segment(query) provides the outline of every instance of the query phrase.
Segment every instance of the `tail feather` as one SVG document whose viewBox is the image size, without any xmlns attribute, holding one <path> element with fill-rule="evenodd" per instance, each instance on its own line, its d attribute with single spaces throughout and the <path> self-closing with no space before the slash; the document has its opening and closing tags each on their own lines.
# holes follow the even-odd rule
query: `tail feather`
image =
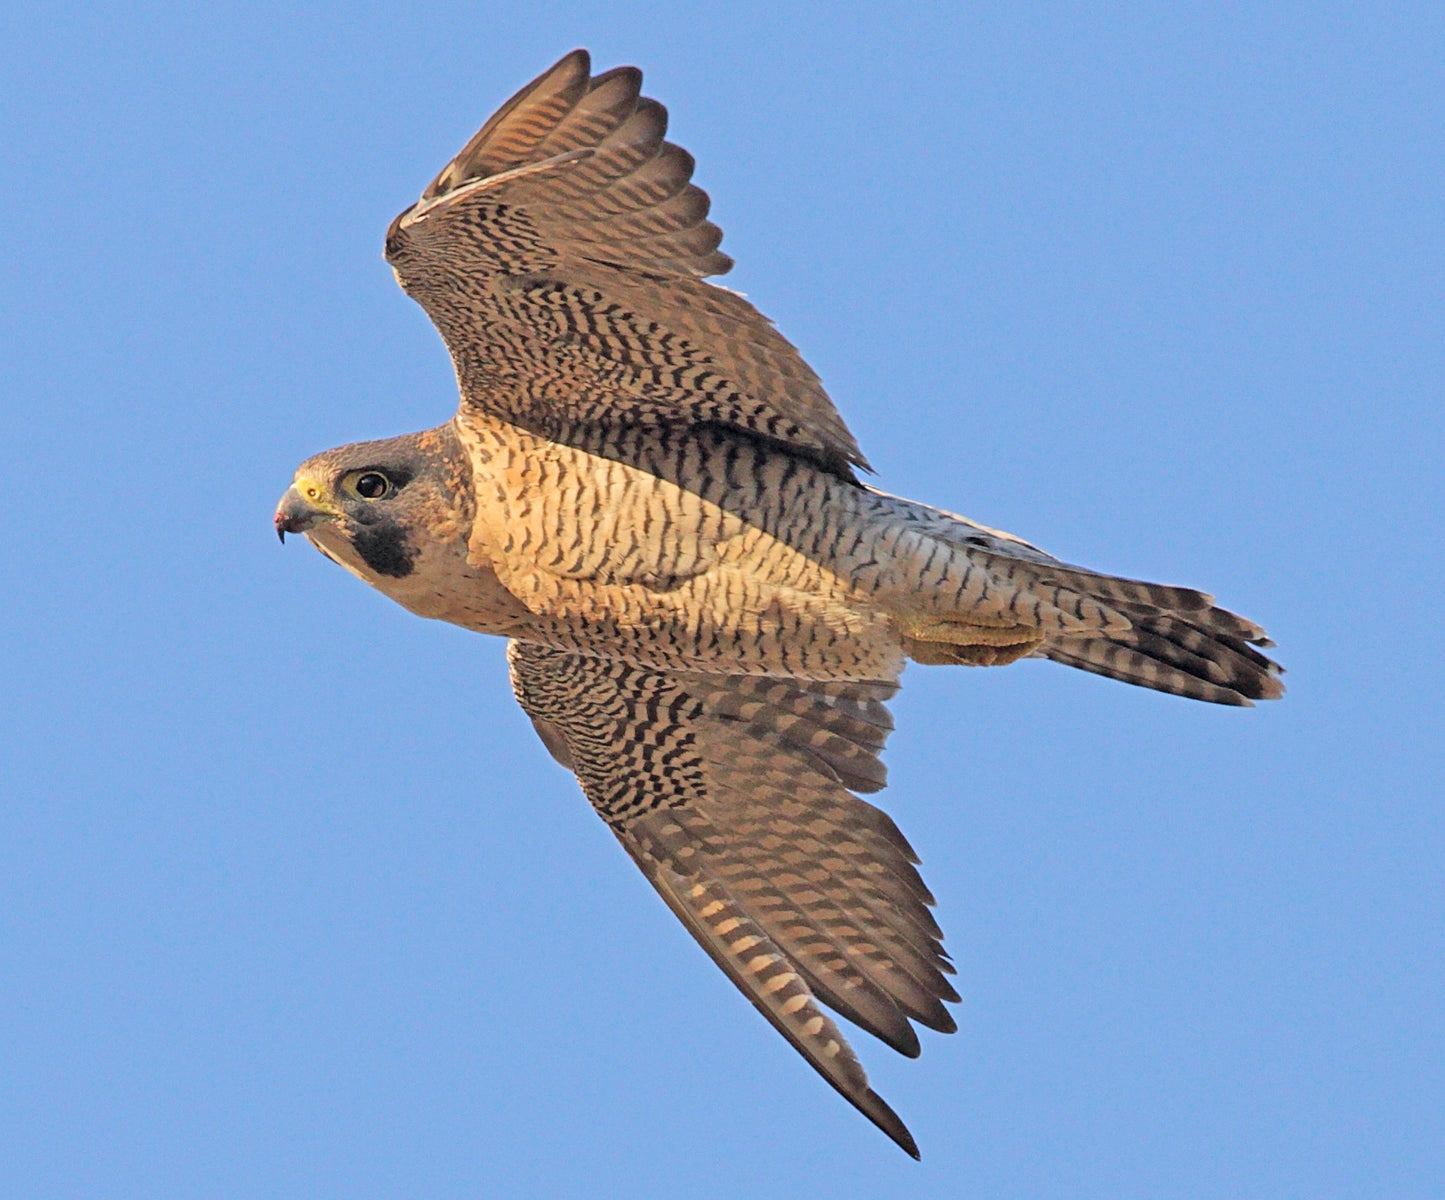
<svg viewBox="0 0 1445 1200">
<path fill-rule="evenodd" d="M 1034 655 L 1129 683 L 1208 702 L 1248 707 L 1253 701 L 1283 696 L 1282 668 L 1255 647 L 1270 644 L 1259 628 L 1220 608 L 1186 615 L 1148 610 L 1138 605 L 1121 606 L 1132 622 L 1130 629 L 1097 637 L 1050 638 L 1034 651 Z M 1232 630 L 1245 627 L 1254 637 L 1241 637 Z"/>
<path fill-rule="evenodd" d="M 1258 649 L 1275 645 L 1258 624 L 1215 605 L 1212 595 L 1192 589 L 1110 576 L 1065 563 L 1017 537 L 948 512 L 868 488 L 887 508 L 888 516 L 963 556 L 972 567 L 983 567 L 1017 625 L 998 629 L 971 610 L 955 618 L 958 628 L 949 627 L 950 613 L 929 610 L 938 620 L 909 622 L 904 629 L 906 653 L 915 661 L 940 664 L 1001 665 L 1022 657 L 1044 658 L 1133 684 L 1209 702 L 1241 706 L 1283 695 L 1282 668 Z M 959 596 L 977 599 L 960 587 Z"/>
</svg>

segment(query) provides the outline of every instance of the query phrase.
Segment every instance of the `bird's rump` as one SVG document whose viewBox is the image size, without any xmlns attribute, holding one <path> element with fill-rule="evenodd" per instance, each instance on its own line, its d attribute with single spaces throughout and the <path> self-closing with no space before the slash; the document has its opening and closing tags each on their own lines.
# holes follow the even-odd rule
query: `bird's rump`
<svg viewBox="0 0 1445 1200">
<path fill-rule="evenodd" d="M 1065 608 L 1083 598 L 1097 605 L 1113 619 L 1088 630 L 1055 629 L 1029 643 L 1021 643 L 1015 655 L 1042 658 L 1132 684 L 1211 703 L 1238 706 L 1283 696 L 1282 667 L 1259 649 L 1274 645 L 1258 624 L 1216 605 L 1212 596 L 1194 589 L 1113 576 L 1066 563 L 1015 536 L 943 510 L 868 488 L 867 493 L 888 504 L 893 519 L 947 545 L 989 573 L 993 583 L 1033 594 L 1046 589 Z M 994 664 L 1013 660 L 1006 655 L 968 657 L 944 645 L 910 644 L 909 655 L 917 661 Z"/>
</svg>

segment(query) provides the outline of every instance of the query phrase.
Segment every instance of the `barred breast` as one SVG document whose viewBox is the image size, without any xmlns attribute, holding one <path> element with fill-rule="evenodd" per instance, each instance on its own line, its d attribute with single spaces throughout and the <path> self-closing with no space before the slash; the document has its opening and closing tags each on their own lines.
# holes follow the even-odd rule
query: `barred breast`
<svg viewBox="0 0 1445 1200">
<path fill-rule="evenodd" d="M 845 481 L 738 437 L 716 430 L 579 430 L 568 440 L 545 439 L 504 421 L 471 417 L 458 432 L 472 454 L 477 511 L 469 549 L 474 560 L 490 562 L 503 584 L 532 612 L 546 619 L 548 641 L 555 647 L 618 655 L 648 667 L 792 674 L 804 678 L 895 678 L 904 659 L 894 621 L 854 586 L 832 555 L 813 552 L 824 538 L 800 536 L 819 513 L 837 510 Z"/>
<path fill-rule="evenodd" d="M 1098 628 L 1110 619 L 1094 602 L 1072 614 L 973 560 L 967 547 L 949 545 L 894 512 L 896 502 L 797 456 L 728 430 L 705 427 L 650 429 L 581 427 L 545 438 L 497 418 L 472 417 L 458 427 L 472 457 L 478 510 L 469 547 L 475 560 L 490 562 L 503 584 L 532 612 L 546 619 L 554 646 L 619 655 L 654 668 L 783 673 L 802 678 L 895 679 L 905 659 L 905 639 L 937 637 L 963 644 L 1037 640 L 1041 629 Z"/>
</svg>

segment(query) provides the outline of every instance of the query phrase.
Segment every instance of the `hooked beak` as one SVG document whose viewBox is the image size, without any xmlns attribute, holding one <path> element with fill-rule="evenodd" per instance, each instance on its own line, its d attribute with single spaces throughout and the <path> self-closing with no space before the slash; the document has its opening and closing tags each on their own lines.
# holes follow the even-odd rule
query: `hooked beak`
<svg viewBox="0 0 1445 1200">
<path fill-rule="evenodd" d="M 285 493 L 278 504 L 274 517 L 274 526 L 283 545 L 286 533 L 304 533 L 320 522 L 331 518 L 332 514 L 326 512 L 309 502 L 293 484 Z"/>
</svg>

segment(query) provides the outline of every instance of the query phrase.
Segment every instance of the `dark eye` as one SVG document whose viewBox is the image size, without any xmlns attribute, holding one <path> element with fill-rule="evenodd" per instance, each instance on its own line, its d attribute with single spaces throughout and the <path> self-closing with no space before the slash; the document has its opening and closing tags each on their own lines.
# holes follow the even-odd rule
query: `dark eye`
<svg viewBox="0 0 1445 1200">
<path fill-rule="evenodd" d="M 383 474 L 373 471 L 362 473 L 356 480 L 354 486 L 358 495 L 365 499 L 374 500 L 384 497 L 391 489 L 390 481 Z"/>
</svg>

